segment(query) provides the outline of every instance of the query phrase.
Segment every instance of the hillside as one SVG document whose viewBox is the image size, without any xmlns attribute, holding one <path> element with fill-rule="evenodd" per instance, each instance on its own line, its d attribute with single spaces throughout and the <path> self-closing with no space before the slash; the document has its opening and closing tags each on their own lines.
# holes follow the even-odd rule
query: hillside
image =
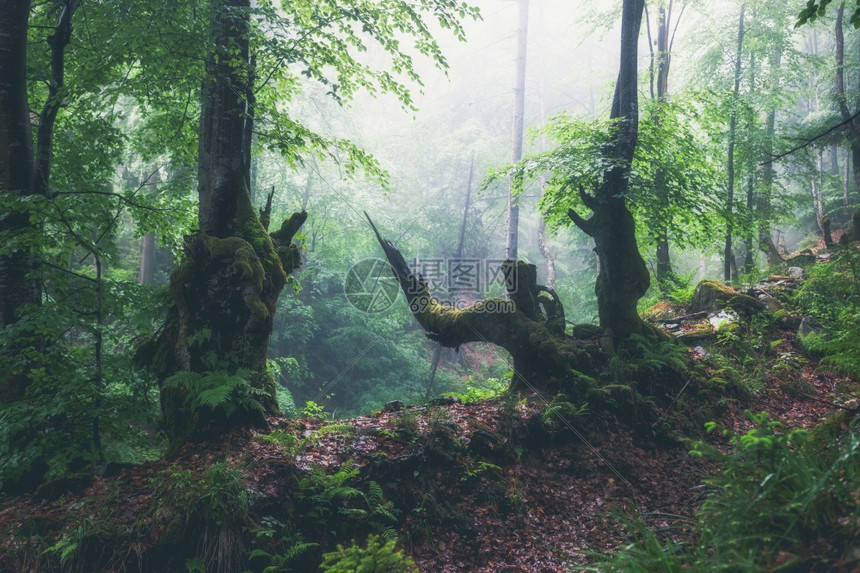
<svg viewBox="0 0 860 573">
<path fill-rule="evenodd" d="M 724 467 L 719 461 L 691 456 L 686 438 L 703 439 L 724 453 L 730 450 L 730 440 L 720 432 L 704 433 L 704 423 L 713 420 L 732 432 L 745 433 L 755 425 L 743 411 L 768 412 L 783 424 L 778 433 L 807 428 L 819 440 L 854 434 L 858 414 L 855 382 L 826 370 L 798 344 L 794 322 L 777 313 L 758 326 L 747 321 L 690 347 L 675 346 L 686 354 L 685 384 L 672 400 L 638 400 L 642 410 L 628 411 L 621 400 L 607 399 L 599 412 L 573 398 L 521 394 L 463 403 L 457 398 L 441 398 L 422 407 L 393 402 L 375 415 L 332 421 L 323 413 L 294 419 L 269 418 L 269 429 L 231 433 L 220 440 L 186 446 L 175 456 L 137 466 L 108 465 L 96 475 L 71 476 L 42 487 L 39 494 L 3 499 L 0 508 L 0 571 L 243 571 L 314 571 L 323 554 L 373 533 L 397 540 L 421 571 L 568 571 L 628 542 L 622 511 L 637 516 L 666 539 L 687 543 L 696 537 L 696 513 L 713 488 L 700 486 Z M 857 497 L 834 518 L 843 526 L 830 537 L 815 539 L 802 554 L 787 553 L 798 570 L 850 570 L 860 563 L 850 549 L 857 536 Z M 672 322 L 671 316 L 690 315 L 688 307 L 663 303 L 659 322 L 678 332 L 707 331 L 708 318 Z M 772 291 L 796 279 L 778 278 L 763 282 Z M 666 365 L 648 371 L 651 377 L 667 374 Z M 835 422 L 814 429 L 833 414 Z M 782 551 L 771 563 L 788 559 Z M 625 372 L 635 375 L 630 361 Z"/>
</svg>

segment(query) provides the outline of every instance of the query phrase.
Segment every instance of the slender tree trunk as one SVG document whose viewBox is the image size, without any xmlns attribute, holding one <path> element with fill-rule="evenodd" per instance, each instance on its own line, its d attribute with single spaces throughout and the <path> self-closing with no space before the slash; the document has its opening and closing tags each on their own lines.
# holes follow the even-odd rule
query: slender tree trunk
<svg viewBox="0 0 860 573">
<path fill-rule="evenodd" d="M 48 96 L 40 115 L 37 136 L 34 177 L 32 188 L 33 192 L 46 196 L 50 196 L 50 173 L 53 160 L 53 133 L 57 115 L 61 107 L 64 95 L 65 49 L 71 39 L 72 28 L 71 23 L 72 16 L 79 5 L 81 0 L 72 0 L 65 4 L 54 32 L 48 39 L 51 50 L 51 79 L 48 85 Z"/>
<path fill-rule="evenodd" d="M 141 246 L 141 258 L 138 281 L 139 285 L 147 285 L 153 283 L 155 268 L 155 257 L 156 249 L 154 232 L 149 232 L 144 235 Z"/>
<path fill-rule="evenodd" d="M 514 90 L 515 96 L 512 136 L 512 162 L 516 163 L 522 158 L 524 123 L 526 62 L 528 30 L 528 17 L 529 5 L 528 0 L 519 0 L 519 27 L 517 37 L 516 81 Z M 518 255 L 518 240 L 519 196 L 522 191 L 522 176 L 516 175 L 511 178 L 511 185 L 508 208 L 506 248 L 506 258 L 515 261 Z"/>
<path fill-rule="evenodd" d="M 745 239 L 744 273 L 751 273 L 755 267 L 755 260 L 756 242 L 754 238 L 754 232 L 755 226 L 754 217 L 755 201 L 754 188 L 755 178 L 751 166 L 747 181 L 746 200 L 746 204 L 748 223 L 748 233 Z"/>
<path fill-rule="evenodd" d="M 551 289 L 555 289 L 555 280 L 556 276 L 554 256 L 547 242 L 546 218 L 540 213 L 538 232 L 538 245 L 546 264 L 546 286 Z M 538 94 L 539 122 L 542 126 L 546 122 L 545 95 L 545 68 L 543 35 L 539 35 L 539 69 Z M 539 190 L 542 196 L 547 185 L 546 176 L 542 173 L 539 178 Z M 546 136 L 542 134 L 539 140 L 539 150 L 542 152 L 546 151 Z M 541 25 L 543 25 L 543 20 L 541 16 Z"/>
<path fill-rule="evenodd" d="M 756 241 L 755 236 L 755 165 L 751 161 L 748 167 L 746 197 L 745 207 L 746 211 L 747 225 L 745 230 L 744 245 L 745 247 L 743 271 L 748 274 L 752 272 L 755 266 Z M 749 84 L 754 86 L 756 81 L 755 75 L 756 73 L 756 60 L 755 53 L 751 51 L 750 58 L 750 67 Z M 755 116 L 749 113 L 748 118 L 750 128 L 754 127 Z"/>
<path fill-rule="evenodd" d="M 853 178 L 856 189 L 860 190 L 860 141 L 857 133 L 860 128 L 860 117 L 855 117 L 849 107 L 844 84 L 844 70 L 845 66 L 844 55 L 844 33 L 843 29 L 844 1 L 839 7 L 835 24 L 835 56 L 836 62 L 835 85 L 835 94 L 842 120 L 851 124 L 846 131 L 851 151 L 851 160 L 853 167 Z"/>
<path fill-rule="evenodd" d="M 774 183 L 774 168 L 772 160 L 773 154 L 773 144 L 775 137 L 775 128 L 776 108 L 774 104 L 768 112 L 766 119 L 764 147 L 764 156 L 766 160 L 762 172 L 762 182 L 758 205 L 759 247 L 764 252 L 769 266 L 774 266 L 783 262 L 782 258 L 773 241 L 771 229 L 772 207 L 772 202 Z M 782 46 L 777 46 L 771 57 L 772 83 L 772 96 L 775 96 L 778 89 L 782 56 Z"/>
<path fill-rule="evenodd" d="M 745 6 L 742 4 L 739 18 L 732 105 L 728 138 L 728 160 L 727 175 L 728 179 L 727 188 L 726 217 L 727 227 L 724 252 L 724 279 L 728 282 L 734 277 L 733 271 L 736 267 L 733 250 L 733 221 L 734 188 L 735 174 L 734 157 L 737 121 L 737 109 L 741 75 L 741 63 L 744 32 L 744 20 Z"/>
<path fill-rule="evenodd" d="M 651 96 L 658 102 L 665 102 L 668 98 L 668 82 L 671 60 L 671 49 L 673 42 L 674 32 L 670 34 L 670 28 L 672 19 L 673 1 L 659 4 L 656 40 L 656 51 L 651 45 L 649 28 L 649 46 L 651 54 Z M 663 216 L 655 223 L 656 247 L 656 259 L 655 274 L 661 289 L 673 273 L 671 263 L 669 240 L 669 227 L 671 223 L 671 210 L 666 209 L 665 220 Z M 654 183 L 659 205 L 665 205 L 669 202 L 664 170 L 658 168 L 655 173 Z M 683 14 L 685 6 L 683 6 L 675 22 L 675 30 Z M 654 121 L 659 123 L 660 118 L 659 111 L 655 116 Z M 656 94 L 654 89 L 656 83 Z"/>
</svg>

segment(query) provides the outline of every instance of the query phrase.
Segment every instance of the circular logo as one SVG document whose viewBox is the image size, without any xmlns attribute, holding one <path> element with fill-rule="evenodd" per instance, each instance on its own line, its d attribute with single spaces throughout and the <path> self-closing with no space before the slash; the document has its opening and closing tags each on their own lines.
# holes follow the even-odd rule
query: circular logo
<svg viewBox="0 0 860 573">
<path fill-rule="evenodd" d="M 354 308 L 367 313 L 377 313 L 385 311 L 393 305 L 397 298 L 400 291 L 400 286 L 388 262 L 373 258 L 362 260 L 352 266 L 346 274 L 344 282 L 344 290 L 347 300 Z"/>
</svg>

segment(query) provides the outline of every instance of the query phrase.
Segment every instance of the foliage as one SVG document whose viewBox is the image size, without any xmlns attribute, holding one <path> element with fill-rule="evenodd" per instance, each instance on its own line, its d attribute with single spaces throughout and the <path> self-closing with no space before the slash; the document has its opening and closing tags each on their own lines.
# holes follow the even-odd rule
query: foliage
<svg viewBox="0 0 860 573">
<path fill-rule="evenodd" d="M 797 16 L 796 28 L 807 23 L 811 23 L 825 15 L 827 7 L 833 0 L 807 0 L 807 4 Z M 850 19 L 850 23 L 856 28 L 860 28 L 860 1 Z"/>
<path fill-rule="evenodd" d="M 187 520 L 196 519 L 223 527 L 232 524 L 243 523 L 248 517 L 251 505 L 251 500 L 244 483 L 244 470 L 220 460 L 204 471 L 201 476 L 195 476 L 192 470 L 175 468 L 165 470 L 151 479 L 157 497 L 162 505 L 169 505 L 182 510 Z"/>
<path fill-rule="evenodd" d="M 499 378 L 488 378 L 484 380 L 479 384 L 478 381 L 473 379 L 472 375 L 469 375 L 465 392 L 451 392 L 445 393 L 445 395 L 459 398 L 465 404 L 471 403 L 495 397 L 504 392 L 507 388 L 509 384 L 505 379 Z"/>
<path fill-rule="evenodd" d="M 255 388 L 248 382 L 252 373 L 246 370 L 240 370 L 232 374 L 225 370 L 215 370 L 201 373 L 184 371 L 176 373 L 165 380 L 162 388 L 182 390 L 185 397 L 185 404 L 189 411 L 206 410 L 211 413 L 217 411 L 222 411 L 228 419 L 236 414 L 263 409 L 259 399 L 266 395 L 264 390 Z"/>
<path fill-rule="evenodd" d="M 860 379 L 860 349 L 856 343 L 860 334 L 860 253 L 853 249 L 849 248 L 840 251 L 835 259 L 829 263 L 819 263 L 807 269 L 808 277 L 794 296 L 794 301 L 799 307 L 802 313 L 819 321 L 825 329 L 826 336 L 809 336 L 810 350 L 823 356 L 822 365 L 843 374 Z"/>
<path fill-rule="evenodd" d="M 293 570 L 290 564 L 319 544 L 303 541 L 300 533 L 292 523 L 284 523 L 273 517 L 262 517 L 260 526 L 251 531 L 257 540 L 275 539 L 279 548 L 272 553 L 259 548 L 253 549 L 248 556 L 250 560 L 263 560 L 269 564 L 262 569 L 263 573 L 277 573 Z"/>
<path fill-rule="evenodd" d="M 104 460 L 134 462 L 157 455 L 158 444 L 147 431 L 157 415 L 157 395 L 153 379 L 134 366 L 131 356 L 136 338 L 153 329 L 163 306 L 163 292 L 138 285 L 107 266 L 122 255 L 108 236 L 98 245 L 88 241 L 83 246 L 76 238 L 99 233 L 98 220 L 87 210 L 100 202 L 60 199 L 53 201 L 37 201 L 39 208 L 30 212 L 43 232 L 16 238 L 0 237 L 0 253 L 7 253 L 23 242 L 37 245 L 46 258 L 41 262 L 45 293 L 41 306 L 30 308 L 22 319 L 0 332 L 0 373 L 29 380 L 24 397 L 16 402 L 0 405 L 0 454 L 6 462 L 0 469 L 0 482 L 12 486 L 17 482 L 32 487 L 70 471 L 79 471 L 89 464 Z M 95 266 L 92 254 L 97 253 L 102 267 Z M 4 203 L 4 207 L 20 208 L 20 204 Z M 110 209 L 110 202 L 100 204 L 99 209 Z"/>
<path fill-rule="evenodd" d="M 540 418 L 545 428 L 552 434 L 563 432 L 565 428 L 569 426 L 571 422 L 588 414 L 588 403 L 584 402 L 577 406 L 568 395 L 559 393 L 552 397 L 540 414 Z"/>
<path fill-rule="evenodd" d="M 396 533 L 391 527 L 396 521 L 392 504 L 384 500 L 383 492 L 378 484 L 372 481 L 368 482 L 365 491 L 353 485 L 360 471 L 349 461 L 330 475 L 322 466 L 314 466 L 309 474 L 299 481 L 299 503 L 303 510 L 304 517 L 312 521 L 318 527 L 342 529 L 349 525 L 348 520 L 357 520 L 372 530 L 378 531 L 386 538 L 396 537 Z"/>
<path fill-rule="evenodd" d="M 400 550 L 396 549 L 394 540 L 385 541 L 372 534 L 367 537 L 365 546 L 357 545 L 354 540 L 348 548 L 338 544 L 336 551 L 325 554 L 321 570 L 330 573 L 352 572 L 361 573 L 403 573 L 417 571 L 413 561 Z"/>
<path fill-rule="evenodd" d="M 653 242 L 655 233 L 662 225 L 668 227 L 678 247 L 703 246 L 714 238 L 714 222 L 720 209 L 714 191 L 717 186 L 716 174 L 697 108 L 692 104 L 692 93 L 689 98 L 679 97 L 669 102 L 648 102 L 643 104 L 638 140 L 631 169 L 628 193 L 631 209 L 640 222 L 638 227 L 645 242 Z M 540 202 L 540 208 L 546 214 L 548 225 L 556 228 L 569 226 L 568 209 L 580 206 L 577 193 L 580 188 L 592 194 L 613 163 L 604 153 L 615 132 L 615 125 L 612 121 L 580 119 L 564 113 L 554 116 L 538 133 L 550 137 L 556 144 L 555 149 L 527 157 L 513 168 L 527 177 L 535 178 L 549 172 L 548 185 Z M 512 167 L 508 166 L 494 172 L 484 185 L 508 174 Z M 662 181 L 656 182 L 656 171 L 662 171 Z"/>
<path fill-rule="evenodd" d="M 728 455 L 703 442 L 693 442 L 692 455 L 717 460 L 724 469 L 715 477 L 705 481 L 711 489 L 697 516 L 696 540 L 691 544 L 664 543 L 642 522 L 633 521 L 634 541 L 609 557 L 592 565 L 602 571 L 708 569 L 713 570 L 756 571 L 781 567 L 809 570 L 818 562 L 849 557 L 853 546 L 852 539 L 860 522 L 860 507 L 855 493 L 860 483 L 860 436 L 854 430 L 842 435 L 826 449 L 806 448 L 807 434 L 804 430 L 784 430 L 780 422 L 771 419 L 767 413 L 754 414 L 746 412 L 754 427 L 741 435 L 733 435 L 713 422 L 706 425 L 709 431 L 719 431 L 730 438 L 732 449 Z"/>
</svg>

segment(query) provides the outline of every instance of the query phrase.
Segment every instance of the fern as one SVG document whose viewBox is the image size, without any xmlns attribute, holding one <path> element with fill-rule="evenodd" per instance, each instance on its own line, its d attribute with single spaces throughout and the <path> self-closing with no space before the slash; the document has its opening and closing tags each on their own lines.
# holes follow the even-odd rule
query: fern
<svg viewBox="0 0 860 573">
<path fill-rule="evenodd" d="M 324 555 L 321 570 L 327 573 L 409 573 L 418 571 L 413 561 L 400 550 L 396 549 L 395 540 L 381 541 L 379 537 L 371 534 L 367 539 L 365 546 L 356 545 L 355 541 L 348 547 L 338 544 L 337 550 Z"/>
<path fill-rule="evenodd" d="M 264 410 L 263 404 L 258 400 L 266 394 L 265 390 L 254 388 L 249 381 L 252 374 L 249 370 L 241 369 L 232 374 L 224 370 L 217 370 L 201 373 L 185 371 L 176 373 L 165 380 L 163 388 L 182 390 L 185 394 L 185 405 L 193 410 L 205 409 L 211 412 L 220 409 L 229 417 L 240 411 Z"/>
</svg>

